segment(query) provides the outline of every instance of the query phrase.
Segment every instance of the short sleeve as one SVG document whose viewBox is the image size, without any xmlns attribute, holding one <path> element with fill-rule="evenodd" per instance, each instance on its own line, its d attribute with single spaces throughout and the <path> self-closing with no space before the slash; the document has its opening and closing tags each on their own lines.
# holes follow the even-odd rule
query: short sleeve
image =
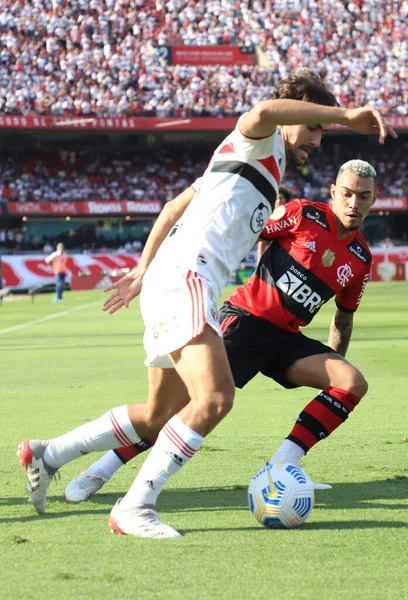
<svg viewBox="0 0 408 600">
<path fill-rule="evenodd" d="M 198 192 L 200 190 L 202 183 L 203 177 L 199 177 L 201 178 L 197 178 L 191 186 L 194 190 L 196 192 Z"/>
<path fill-rule="evenodd" d="M 344 288 L 340 293 L 336 295 L 336 304 L 338 309 L 351 313 L 356 311 L 361 301 L 367 284 L 369 280 L 371 265 L 367 265 L 362 272 L 351 285 Z"/>
<path fill-rule="evenodd" d="M 241 133 L 240 125 L 248 113 L 244 113 L 239 119 L 233 132 L 231 137 L 234 145 L 235 152 L 243 154 L 246 158 L 261 159 L 265 158 L 274 153 L 277 138 L 280 134 L 278 128 L 276 128 L 275 132 L 267 137 L 259 138 L 250 138 Z"/>
<path fill-rule="evenodd" d="M 302 219 L 302 205 L 300 200 L 294 200 L 286 204 L 278 207 L 272 214 L 268 220 L 265 227 L 260 235 L 261 239 L 270 240 L 285 236 L 295 231 L 299 226 Z"/>
</svg>

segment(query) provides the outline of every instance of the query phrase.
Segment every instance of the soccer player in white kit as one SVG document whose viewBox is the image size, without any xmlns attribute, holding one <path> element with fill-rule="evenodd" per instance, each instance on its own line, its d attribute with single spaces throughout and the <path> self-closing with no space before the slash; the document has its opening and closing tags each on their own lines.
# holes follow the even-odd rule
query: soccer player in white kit
<svg viewBox="0 0 408 600">
<path fill-rule="evenodd" d="M 281 178 L 287 162 L 302 165 L 312 150 L 320 145 L 322 134 L 332 122 L 342 124 L 362 133 L 378 132 L 381 144 L 389 132 L 395 138 L 395 132 L 385 123 L 377 110 L 369 106 L 358 109 L 339 108 L 334 97 L 319 78 L 309 71 L 301 70 L 278 84 L 276 99 L 261 102 L 240 118 L 235 129 L 217 149 L 203 177 L 201 188 L 184 212 L 183 201 L 174 212 L 170 230 L 156 230 L 145 258 L 138 270 L 112 286 L 114 293 L 105 304 L 105 310 L 116 311 L 141 292 L 141 309 L 145 324 L 144 342 L 149 370 L 149 391 L 147 408 L 132 404 L 115 408 L 98 419 L 51 441 L 25 441 L 20 445 L 19 456 L 28 476 L 32 503 L 38 512 L 44 512 L 48 484 L 59 467 L 82 454 L 137 443 L 151 435 L 158 422 L 165 423 L 154 446 L 126 496 L 115 505 L 110 516 L 110 530 L 140 537 L 165 538 L 181 536 L 178 532 L 160 520 L 155 509 L 157 499 L 168 479 L 190 460 L 203 444 L 205 437 L 232 408 L 235 387 L 224 346 L 217 315 L 218 298 L 231 271 L 253 246 L 272 211 Z"/>
</svg>

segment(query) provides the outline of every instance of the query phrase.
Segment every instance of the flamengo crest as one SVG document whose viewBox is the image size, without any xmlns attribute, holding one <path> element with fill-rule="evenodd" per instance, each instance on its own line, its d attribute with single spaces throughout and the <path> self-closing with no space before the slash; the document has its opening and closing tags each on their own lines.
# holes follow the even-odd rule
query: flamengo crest
<svg viewBox="0 0 408 600">
<path fill-rule="evenodd" d="M 326 249 L 322 256 L 322 262 L 325 267 L 331 267 L 335 259 L 335 253 L 330 250 L 331 249 Z"/>
<path fill-rule="evenodd" d="M 342 265 L 344 266 L 340 266 L 337 270 L 337 282 L 343 287 L 345 287 L 348 282 L 353 276 L 352 270 L 351 269 L 349 265 Z"/>
</svg>

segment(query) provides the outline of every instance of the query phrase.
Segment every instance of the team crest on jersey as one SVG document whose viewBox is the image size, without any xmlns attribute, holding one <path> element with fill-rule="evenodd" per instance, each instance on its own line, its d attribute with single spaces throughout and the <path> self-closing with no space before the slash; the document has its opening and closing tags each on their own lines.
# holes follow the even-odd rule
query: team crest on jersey
<svg viewBox="0 0 408 600">
<path fill-rule="evenodd" d="M 335 253 L 330 250 L 331 249 L 326 249 L 322 256 L 322 262 L 325 267 L 330 267 L 332 266 L 335 259 Z"/>
<path fill-rule="evenodd" d="M 260 233 L 264 228 L 266 224 L 269 214 L 269 210 L 267 205 L 260 203 L 254 211 L 251 218 L 250 224 L 251 230 L 255 233 Z"/>
<path fill-rule="evenodd" d="M 280 206 L 274 210 L 270 218 L 273 220 L 278 220 L 283 217 L 286 211 L 286 209 L 284 205 L 282 205 Z"/>
<path fill-rule="evenodd" d="M 349 280 L 354 276 L 351 269 L 349 265 L 346 264 L 341 266 L 337 269 L 337 282 L 343 287 L 345 287 Z"/>
</svg>

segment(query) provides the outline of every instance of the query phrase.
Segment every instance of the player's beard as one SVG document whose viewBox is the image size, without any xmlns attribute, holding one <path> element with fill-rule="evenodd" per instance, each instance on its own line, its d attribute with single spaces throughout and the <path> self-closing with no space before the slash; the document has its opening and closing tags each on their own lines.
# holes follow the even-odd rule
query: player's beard
<svg viewBox="0 0 408 600">
<path fill-rule="evenodd" d="M 361 220 L 359 223 L 346 225 L 342 222 L 341 223 L 342 226 L 345 232 L 349 232 L 350 233 L 354 231 L 358 230 L 361 224 Z"/>
<path fill-rule="evenodd" d="M 305 160 L 303 160 L 299 157 L 297 153 L 297 148 L 296 150 L 293 146 L 287 148 L 286 153 L 287 163 L 290 164 L 297 166 L 302 166 L 305 162 Z"/>
</svg>

